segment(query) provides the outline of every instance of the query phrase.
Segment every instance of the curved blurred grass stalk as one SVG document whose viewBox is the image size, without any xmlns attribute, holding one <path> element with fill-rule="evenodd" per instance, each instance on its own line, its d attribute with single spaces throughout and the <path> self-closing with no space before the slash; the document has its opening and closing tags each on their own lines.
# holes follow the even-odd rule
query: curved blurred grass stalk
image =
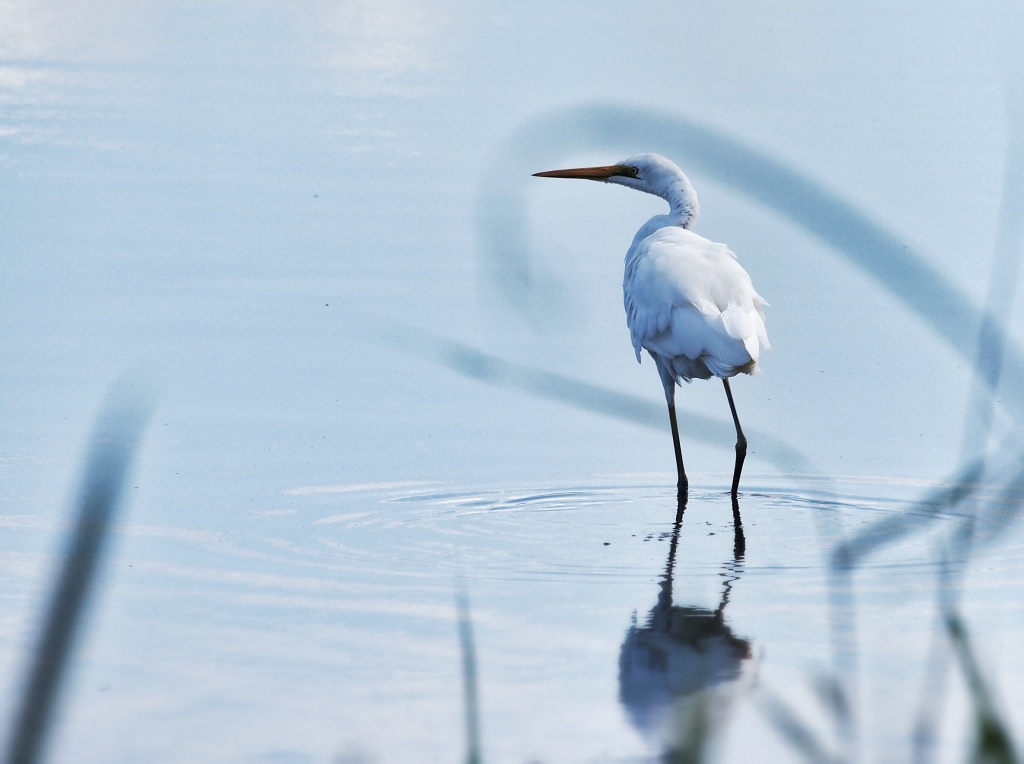
<svg viewBox="0 0 1024 764">
<path fill-rule="evenodd" d="M 506 148 L 506 166 L 515 167 L 526 156 L 537 162 L 581 150 L 639 144 L 683 158 L 687 165 L 721 180 L 818 236 L 916 313 L 965 357 L 975 348 L 972 402 L 965 430 L 962 467 L 949 486 L 932 492 L 895 521 L 882 521 L 835 547 L 832 558 L 836 578 L 832 606 L 847 644 L 839 650 L 846 665 L 855 667 L 851 574 L 866 557 L 901 536 L 920 530 L 926 521 L 974 497 L 990 462 L 986 452 L 996 391 L 1006 376 L 1004 402 L 1017 421 L 1024 421 L 1024 356 L 1008 341 L 1002 317 L 1011 315 L 1024 229 L 1024 145 L 1019 98 L 1013 98 L 1001 222 L 986 309 L 979 312 L 918 253 L 831 191 L 766 155 L 706 126 L 648 110 L 598 105 L 564 110 L 524 126 Z M 76 527 L 50 605 L 6 758 L 10 764 L 29 764 L 39 759 L 60 684 L 130 464 L 138 445 L 149 408 L 116 388 L 98 422 L 87 462 Z M 526 239 L 524 182 L 483 188 L 478 222 L 489 271 L 507 296 L 528 318 L 550 320 L 566 290 L 532 264 Z M 437 338 L 431 354 L 461 373 L 594 411 L 646 424 L 651 416 L 642 402 L 581 381 L 504 362 L 461 344 Z M 943 591 L 943 626 L 968 682 L 977 722 L 975 761 L 1015 761 L 1011 738 L 997 713 L 957 612 L 954 581 L 962 575 L 962 565 L 950 570 Z M 478 764 L 480 755 L 475 656 L 467 601 L 459 599 L 459 624 L 466 698 L 467 762 Z M 811 760 L 833 760 L 827 749 L 779 702 L 767 700 L 767 713 L 787 739 Z M 841 760 L 856 759 L 855 692 L 849 681 L 833 685 L 833 712 L 839 727 Z M 978 505 L 1005 513 L 1005 526 L 1020 513 L 1023 469 L 1007 481 L 998 499 Z M 703 757 L 702 731 L 682 731 L 672 761 L 700 761 Z M 972 553 L 975 517 L 966 521 L 954 546 L 954 561 L 964 561 Z M 806 463 L 798 450 L 780 440 L 772 444 L 778 461 Z M 1020 464 L 1020 438 L 1013 434 L 1005 446 Z M 716 422 L 700 422 L 704 438 L 718 436 Z M 520 173 L 502 173 L 507 182 Z"/>
<path fill-rule="evenodd" d="M 945 497 L 933 497 L 934 506 L 945 513 L 962 507 L 966 514 L 949 535 L 944 550 L 940 550 L 942 565 L 938 590 L 938 614 L 930 648 L 914 734 L 915 760 L 921 764 L 933 760 L 948 682 L 950 651 L 959 665 L 974 707 L 974 748 L 972 762 L 1017 762 L 1010 733 L 997 709 L 989 683 L 984 678 L 973 653 L 959 609 L 962 580 L 975 549 L 979 523 L 989 531 L 989 538 L 998 537 L 1021 511 L 1024 488 L 1024 462 L 1019 435 L 1014 431 L 991 451 L 989 445 L 996 395 L 1002 381 L 1007 342 L 1005 322 L 1014 312 L 1024 246 L 1024 92 L 1018 80 L 1007 86 L 1007 143 L 1001 208 L 983 316 L 977 338 L 969 407 L 965 419 L 958 479 Z M 986 475 L 1004 488 L 994 497 L 977 497 Z M 966 501 L 974 496 L 973 508 Z"/>
<path fill-rule="evenodd" d="M 639 145 L 683 159 L 686 165 L 716 178 L 818 236 L 916 314 L 966 359 L 974 370 L 959 467 L 951 479 L 897 515 L 878 522 L 832 548 L 830 605 L 837 678 L 828 680 L 839 753 L 835 755 L 775 697 L 761 705 L 786 739 L 810 761 L 857 761 L 859 736 L 855 714 L 858 678 L 853 573 L 866 558 L 904 536 L 922 531 L 931 521 L 976 499 L 975 508 L 955 534 L 953 562 L 940 583 L 941 629 L 955 653 L 967 679 L 977 721 L 975 761 L 1016 761 L 1010 739 L 975 661 L 952 594 L 973 548 L 977 520 L 987 520 L 990 538 L 1000 535 L 1020 514 L 1024 492 L 1021 439 L 1015 430 L 992 452 L 988 448 L 996 396 L 1002 387 L 1004 405 L 1017 422 L 1024 422 L 1024 354 L 1009 340 L 1004 320 L 1012 315 L 1024 239 L 1024 108 L 1019 81 L 1008 94 L 1008 144 L 999 228 L 985 307 L 979 311 L 919 253 L 835 193 L 772 158 L 717 131 L 684 119 L 647 109 L 597 105 L 563 109 L 527 123 L 503 146 L 503 154 L 487 177 L 503 179 L 481 188 L 478 223 L 485 269 L 504 297 L 537 328 L 558 320 L 568 289 L 534 262 L 526 236 L 525 167 L 538 166 L 574 152 Z M 944 687 L 945 663 L 933 655 L 917 733 L 918 742 L 932 738 Z M 547 372 L 535 371 L 516 386 L 541 397 L 552 397 L 542 381 Z M 606 399 L 606 411 L 627 418 L 625 402 Z M 994 480 L 1001 489 L 996 496 L 978 497 L 979 488 Z M 588 383 L 562 379 L 564 391 L 584 390 Z M 930 760 L 929 745 L 916 745 L 919 762 Z M 581 398 L 563 393 L 564 402 L 591 409 Z M 448 365 L 472 376 L 464 362 L 449 358 Z M 491 375 L 490 383 L 505 384 L 515 374 Z M 715 424 L 702 422 L 706 439 Z M 784 443 L 790 458 L 800 450 Z M 477 353 L 471 348 L 455 348 L 455 353 Z"/>
<path fill-rule="evenodd" d="M 582 151 L 615 151 L 631 145 L 671 155 L 689 167 L 718 180 L 815 235 L 916 314 L 969 362 L 984 315 L 919 252 L 833 191 L 774 158 L 715 129 L 656 110 L 605 105 L 589 105 L 558 110 L 523 125 L 510 137 L 485 176 L 490 181 L 481 187 L 477 219 L 485 271 L 508 302 L 536 325 L 558 323 L 558 307 L 570 292 L 532 258 L 527 236 L 526 185 L 534 167 Z M 1009 385 L 1007 405 L 1024 421 L 1024 353 L 1008 342 L 998 322 L 991 324 L 991 339 L 1004 349 L 1003 368 L 1020 389 Z"/>
<path fill-rule="evenodd" d="M 465 722 L 466 750 L 466 764 L 482 764 L 479 712 L 479 696 L 477 678 L 477 661 L 473 635 L 471 611 L 468 596 L 464 591 L 460 591 L 456 597 L 458 620 L 458 629 L 462 661 L 462 668 Z"/>
<path fill-rule="evenodd" d="M 126 478 L 136 453 L 151 406 L 148 395 L 136 385 L 122 382 L 113 386 L 95 425 L 83 472 L 82 485 L 77 498 L 77 518 L 58 574 L 26 679 L 21 702 L 13 726 L 5 760 L 9 764 L 33 764 L 41 759 L 49 734 L 54 710 L 59 700 L 62 680 L 66 673 L 94 581 L 107 549 L 109 530 L 117 515 Z"/>
<path fill-rule="evenodd" d="M 587 381 L 507 361 L 462 343 L 410 327 L 393 329 L 391 339 L 403 345 L 407 351 L 441 364 L 464 376 L 500 388 L 520 391 L 538 398 L 555 401 L 575 408 L 662 431 L 666 428 L 664 405 L 624 393 Z M 784 472 L 805 473 L 813 471 L 813 466 L 808 458 L 790 443 L 774 434 L 754 428 L 747 428 L 748 437 L 757 443 L 756 455 Z M 709 444 L 730 445 L 734 432 L 733 424 L 691 412 L 687 414 L 687 438 Z"/>
</svg>

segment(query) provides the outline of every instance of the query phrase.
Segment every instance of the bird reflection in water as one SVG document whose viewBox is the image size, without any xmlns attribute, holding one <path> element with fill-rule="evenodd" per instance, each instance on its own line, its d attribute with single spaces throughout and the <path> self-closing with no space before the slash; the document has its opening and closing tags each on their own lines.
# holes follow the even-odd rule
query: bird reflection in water
<svg viewBox="0 0 1024 764">
<path fill-rule="evenodd" d="M 645 738 L 662 749 L 667 757 L 675 761 L 684 748 L 699 757 L 713 730 L 719 726 L 731 705 L 752 683 L 756 670 L 751 641 L 736 635 L 724 619 L 733 585 L 741 577 L 745 548 L 745 542 L 737 497 L 732 496 L 734 524 L 734 549 L 732 559 L 723 565 L 723 585 L 719 604 L 715 611 L 696 606 L 674 604 L 673 573 L 687 499 L 686 492 L 680 492 L 665 573 L 659 585 L 659 597 L 644 626 L 638 625 L 635 613 L 621 650 L 619 661 L 619 697 L 631 722 Z"/>
</svg>

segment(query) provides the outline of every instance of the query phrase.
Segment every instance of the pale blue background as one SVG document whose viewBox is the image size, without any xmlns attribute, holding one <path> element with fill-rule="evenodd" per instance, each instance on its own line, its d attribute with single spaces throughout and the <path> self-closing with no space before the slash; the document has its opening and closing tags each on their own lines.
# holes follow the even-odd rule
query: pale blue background
<svg viewBox="0 0 1024 764">
<path fill-rule="evenodd" d="M 93 418 L 110 383 L 125 372 L 150 381 L 158 401 L 139 459 L 72 704 L 55 752 L 59 761 L 155 760 L 286 761 L 454 759 L 461 755 L 459 675 L 451 593 L 461 575 L 478 602 L 489 760 L 595 761 L 645 752 L 615 703 L 614 658 L 631 609 L 650 609 L 666 549 L 636 546 L 598 586 L 590 577 L 606 527 L 626 539 L 671 522 L 672 451 L 666 427 L 645 427 L 460 374 L 432 342 L 454 340 L 499 359 L 662 404 L 653 365 L 634 363 L 621 306 L 621 260 L 635 230 L 662 202 L 617 188 L 527 177 L 553 167 L 605 163 L 656 147 L 608 137 L 615 150 L 596 149 L 581 122 L 579 148 L 553 159 L 533 125 L 596 103 L 695 122 L 742 142 L 818 183 L 893 233 L 980 308 L 996 244 L 1024 17 L 1016 3 L 807 3 L 473 3 L 406 0 L 290 3 L 14 2 L 0 4 L 0 512 L 3 525 L 0 712 L 8 719 Z M 707 173 L 690 171 L 704 211 L 696 230 L 733 248 L 770 305 L 764 374 L 734 382 L 740 415 L 752 434 L 745 488 L 807 499 L 819 484 L 860 496 L 912 498 L 957 467 L 968 411 L 974 347 L 950 348 L 929 325 L 823 241 Z M 391 515 L 420 490 L 505 499 L 579 487 L 609 514 L 564 516 L 565 532 L 480 526 L 448 536 L 448 503 L 427 501 L 420 516 Z M 531 313 L 496 284 L 487 226 L 493 189 L 514 189 L 526 217 L 499 237 L 524 238 L 538 273 L 562 286 Z M 731 471 L 732 441 L 685 438 L 687 464 L 713 523 L 728 525 L 728 507 L 715 497 Z M 810 645 L 777 668 L 781 687 L 828 662 L 822 571 L 814 570 L 803 615 Z M 813 521 L 747 527 L 776 564 L 819 564 Z M 689 412 L 728 422 L 720 385 L 694 383 L 677 396 L 684 435 Z M 768 576 L 747 590 L 765 649 L 793 618 L 760 610 L 778 589 Z M 728 545 L 694 549 L 695 583 L 712 607 Z M 787 467 L 760 457 L 755 433 L 771 434 L 807 459 Z M 987 649 L 1009 651 L 1022 623 L 1006 612 Z M 751 708 L 751 746 L 783 745 Z M 618 513 L 606 487 L 642 502 L 639 519 Z M 475 555 L 504 560 L 474 590 Z M 536 704 L 538 695 L 571 712 L 562 728 Z M 581 586 L 558 565 L 562 552 L 588 571 Z M 1023 340 L 1021 308 L 1002 317 L 1014 343 Z M 888 641 L 877 614 L 865 629 L 867 643 Z M 926 603 L 933 568 L 907 586 Z M 318 558 L 331 543 L 349 546 L 344 563 Z M 571 653 L 579 685 L 552 670 Z M 1016 426 L 1006 410 L 996 407 L 996 436 Z M 533 565 L 548 586 L 518 585 Z M 1004 689 L 1024 674 L 1019 661 L 1006 669 Z M 435 550 L 408 561 L 404 542 Z M 1007 704 L 1022 726 L 1020 689 Z M 906 555 L 929 556 L 915 540 Z M 809 541 L 793 551 L 789 533 Z M 392 528 L 411 522 L 408 540 Z"/>
</svg>

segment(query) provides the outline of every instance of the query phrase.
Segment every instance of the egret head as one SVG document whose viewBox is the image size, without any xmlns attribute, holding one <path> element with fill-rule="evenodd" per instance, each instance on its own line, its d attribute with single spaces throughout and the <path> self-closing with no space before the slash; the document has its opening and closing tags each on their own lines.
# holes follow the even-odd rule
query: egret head
<svg viewBox="0 0 1024 764">
<path fill-rule="evenodd" d="M 693 221 L 699 212 L 695 191 L 683 171 L 669 159 L 655 153 L 646 153 L 633 156 L 613 165 L 567 169 L 535 173 L 535 177 L 574 178 L 585 179 L 618 184 L 661 197 L 669 202 L 684 227 Z"/>
<path fill-rule="evenodd" d="M 634 156 L 612 165 L 558 170 L 535 173 L 534 177 L 576 178 L 615 183 L 651 193 L 659 194 L 657 189 L 664 187 L 667 181 L 675 180 L 685 176 L 677 166 L 665 157 L 657 154 L 648 153 Z"/>
</svg>

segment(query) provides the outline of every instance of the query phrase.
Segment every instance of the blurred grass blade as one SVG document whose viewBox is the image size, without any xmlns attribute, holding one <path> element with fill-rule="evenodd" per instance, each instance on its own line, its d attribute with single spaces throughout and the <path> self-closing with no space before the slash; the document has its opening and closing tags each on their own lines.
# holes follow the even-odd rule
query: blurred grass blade
<svg viewBox="0 0 1024 764">
<path fill-rule="evenodd" d="M 815 680 L 813 686 L 821 704 L 830 711 L 833 717 L 841 724 L 847 723 L 851 717 L 850 705 L 843 686 L 836 678 L 826 675 L 820 675 Z"/>
<path fill-rule="evenodd" d="M 1019 82 L 1014 82 L 1007 95 L 1008 131 L 1001 209 L 984 311 L 980 316 L 973 361 L 972 387 L 961 451 L 962 467 L 950 486 L 934 491 L 901 515 L 873 524 L 836 550 L 835 561 L 839 564 L 856 564 L 864 557 L 883 546 L 890 544 L 909 531 L 916 530 L 925 522 L 960 505 L 978 489 L 987 464 L 986 449 L 995 407 L 995 398 L 1004 374 L 1007 359 L 1017 359 L 1017 351 L 1006 335 L 1006 319 L 1013 315 L 1024 246 L 1024 133 L 1020 129 L 1024 122 L 1024 90 Z M 996 450 L 1019 455 L 1021 446 L 1018 427 Z M 1016 374 L 1006 399 L 1011 403 L 1019 401 L 1020 377 Z M 1006 505 L 1008 515 L 1015 516 L 1020 509 L 1011 499 Z M 1010 407 L 1018 422 L 1024 419 L 1022 409 Z M 1011 368 L 1019 370 L 1018 360 L 1011 360 Z M 1011 482 L 1009 494 L 1015 489 L 1016 478 Z M 967 346 L 958 349 L 967 357 Z"/>
<path fill-rule="evenodd" d="M 837 545 L 833 551 L 831 563 L 834 569 L 850 570 L 858 566 L 865 557 L 895 542 L 908 533 L 915 532 L 924 525 L 951 511 L 976 492 L 984 471 L 984 463 L 979 461 L 965 467 L 946 484 L 932 490 L 922 499 L 910 505 L 903 511 L 872 523 L 848 540 Z"/>
<path fill-rule="evenodd" d="M 958 615 L 951 612 L 946 614 L 946 625 L 954 651 L 962 670 L 974 704 L 975 718 L 975 748 L 971 760 L 972 764 L 1015 764 L 1018 760 L 1015 753 L 1009 732 L 998 713 L 990 690 L 972 651 L 966 628 Z"/>
<path fill-rule="evenodd" d="M 758 695 L 760 699 L 759 705 L 761 710 L 781 735 L 804 760 L 815 764 L 832 763 L 842 761 L 839 757 L 829 753 L 827 747 L 811 729 L 805 725 L 781 698 L 762 688 Z"/>
<path fill-rule="evenodd" d="M 676 719 L 675 738 L 669 746 L 662 759 L 667 764 L 701 764 L 708 760 L 711 742 L 716 730 L 712 710 L 712 701 L 709 691 L 698 692 L 694 697 L 678 699 L 674 711 Z"/>
<path fill-rule="evenodd" d="M 497 387 L 522 391 L 540 398 L 556 401 L 576 408 L 659 430 L 668 429 L 664 403 L 657 403 L 622 393 L 582 380 L 506 361 L 462 343 L 410 328 L 396 331 L 397 337 L 412 352 L 440 363 L 465 376 Z M 814 467 L 800 451 L 772 433 L 749 428 L 746 432 L 750 442 L 758 444 L 752 454 L 790 472 L 814 472 Z M 695 412 L 687 412 L 686 438 L 710 444 L 729 444 L 734 438 L 733 425 Z"/>
<path fill-rule="evenodd" d="M 976 342 L 986 314 L 973 304 L 963 289 L 949 280 L 924 254 L 825 185 L 803 175 L 796 168 L 717 129 L 663 111 L 603 103 L 555 110 L 521 125 L 505 144 L 484 176 L 489 180 L 479 191 L 477 225 L 487 272 L 502 278 L 496 285 L 522 312 L 565 299 L 564 291 L 533 300 L 536 283 L 557 290 L 557 283 L 544 271 L 542 259 L 534 257 L 522 231 L 528 230 L 527 191 L 532 171 L 581 152 L 623 152 L 630 146 L 669 155 L 688 170 L 713 177 L 815 235 L 839 255 L 874 279 L 877 285 L 918 316 L 968 362 L 973 362 Z M 1024 351 L 1008 340 L 998 324 L 989 325 L 987 339 L 1004 349 L 1000 367 L 1007 380 L 1003 402 L 1018 420 L 1024 420 Z"/>
<path fill-rule="evenodd" d="M 457 594 L 458 623 L 462 662 L 467 747 L 466 760 L 467 764 L 481 764 L 482 760 L 480 744 L 479 705 L 475 648 L 473 636 L 471 614 L 468 598 L 464 591 Z"/>
<path fill-rule="evenodd" d="M 938 621 L 931 637 L 931 642 L 926 660 L 920 700 L 912 735 L 913 764 L 926 764 L 935 760 L 938 749 L 938 743 L 948 685 L 949 665 L 949 640 L 944 627 L 945 621 Z M 940 582 L 940 587 L 946 586 Z"/>
<path fill-rule="evenodd" d="M 978 335 L 971 396 L 963 440 L 961 462 L 965 463 L 984 455 L 995 409 L 995 394 L 1001 380 L 1006 344 L 1006 324 L 1013 314 L 1024 246 L 1024 86 L 1019 80 L 1007 84 L 1007 143 L 1001 206 L 983 319 Z"/>
<path fill-rule="evenodd" d="M 85 466 L 82 484 L 77 501 L 77 520 L 57 580 L 27 678 L 21 704 L 13 729 L 7 757 L 8 764 L 32 764 L 40 760 L 63 676 L 88 599 L 91 585 L 103 556 L 109 528 L 116 514 L 125 479 L 140 440 L 150 407 L 148 397 L 122 383 L 111 390 L 95 427 Z"/>
</svg>

